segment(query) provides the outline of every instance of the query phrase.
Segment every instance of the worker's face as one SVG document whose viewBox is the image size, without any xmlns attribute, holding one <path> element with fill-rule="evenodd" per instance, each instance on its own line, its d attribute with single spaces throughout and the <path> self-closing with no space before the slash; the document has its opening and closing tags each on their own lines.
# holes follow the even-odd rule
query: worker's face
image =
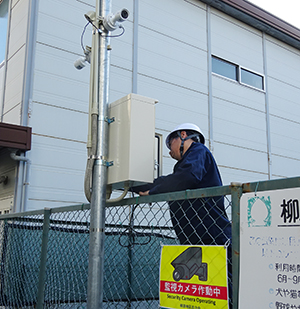
<svg viewBox="0 0 300 309">
<path fill-rule="evenodd" d="M 181 159 L 180 152 L 181 139 L 178 137 L 174 137 L 170 142 L 170 151 L 169 153 L 172 158 L 176 160 L 180 160 Z"/>
<path fill-rule="evenodd" d="M 170 142 L 170 151 L 169 153 L 172 158 L 178 161 L 181 159 L 180 148 L 181 144 L 181 140 L 179 136 L 175 136 Z M 185 131 L 181 131 L 181 138 L 186 138 L 187 136 L 186 132 Z"/>
</svg>

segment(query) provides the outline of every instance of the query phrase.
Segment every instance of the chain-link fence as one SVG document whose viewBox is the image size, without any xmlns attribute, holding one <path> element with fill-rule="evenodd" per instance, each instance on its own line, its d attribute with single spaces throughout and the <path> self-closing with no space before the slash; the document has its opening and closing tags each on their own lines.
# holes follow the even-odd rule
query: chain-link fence
<svg viewBox="0 0 300 309">
<path fill-rule="evenodd" d="M 179 244 L 190 245 L 223 245 L 228 244 L 230 254 L 231 226 L 225 208 L 231 211 L 231 204 L 230 199 L 221 196 L 213 198 L 189 198 L 164 202 L 153 202 L 142 204 L 136 204 L 107 208 L 107 222 L 115 223 L 106 228 L 106 252 L 114 261 L 105 265 L 104 300 L 109 308 L 136 308 L 157 308 L 159 304 L 159 273 L 161 245 Z M 231 273 L 231 253 L 228 257 L 228 265 Z M 229 285 L 232 285 L 230 276 Z"/>
<path fill-rule="evenodd" d="M 106 218 L 104 256 L 104 273 L 103 308 L 157 308 L 159 304 L 159 274 L 161 246 L 171 244 L 227 245 L 228 249 L 228 283 L 231 308 L 237 308 L 239 265 L 239 200 L 243 192 L 258 190 L 255 184 L 234 185 L 142 197 L 135 197 L 108 204 L 106 208 Z M 86 204 L 66 207 L 0 216 L 0 308 L 86 308 L 88 279 L 90 206 Z M 260 182 L 259 190 L 272 189 L 272 182 Z M 289 180 L 283 180 L 274 187 L 286 187 Z"/>
</svg>

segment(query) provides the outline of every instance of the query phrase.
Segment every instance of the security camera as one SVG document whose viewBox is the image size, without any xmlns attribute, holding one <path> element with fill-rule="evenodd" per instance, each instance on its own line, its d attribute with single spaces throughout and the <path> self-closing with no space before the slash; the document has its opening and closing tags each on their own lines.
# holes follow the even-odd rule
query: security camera
<svg viewBox="0 0 300 309">
<path fill-rule="evenodd" d="M 127 9 L 123 8 L 123 9 L 114 14 L 110 14 L 105 17 L 103 21 L 103 24 L 106 30 L 108 31 L 112 31 L 119 27 L 119 23 L 124 21 L 128 18 L 129 14 L 129 12 Z"/>
<path fill-rule="evenodd" d="M 85 56 L 83 57 L 79 57 L 74 63 L 75 68 L 79 70 L 80 70 L 85 67 L 86 63 L 90 63 L 91 59 L 91 47 L 87 46 L 86 47 L 86 48 L 84 52 Z"/>
<path fill-rule="evenodd" d="M 75 68 L 79 70 L 80 70 L 85 67 L 86 60 L 85 57 L 79 57 L 74 63 Z"/>
<path fill-rule="evenodd" d="M 94 20 L 96 20 L 96 12 L 92 11 L 90 11 L 85 14 L 84 15 L 84 16 L 87 20 L 88 22 L 93 23 Z"/>
</svg>

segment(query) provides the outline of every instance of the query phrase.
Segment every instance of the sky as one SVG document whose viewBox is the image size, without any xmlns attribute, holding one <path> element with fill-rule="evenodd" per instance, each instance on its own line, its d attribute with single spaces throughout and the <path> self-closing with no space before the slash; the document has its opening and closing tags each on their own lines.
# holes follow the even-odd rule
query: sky
<svg viewBox="0 0 300 309">
<path fill-rule="evenodd" d="M 300 29 L 300 19 L 299 15 L 300 7 L 300 1 L 298 0 L 247 0 L 249 1 L 278 17 L 295 26 Z"/>
</svg>

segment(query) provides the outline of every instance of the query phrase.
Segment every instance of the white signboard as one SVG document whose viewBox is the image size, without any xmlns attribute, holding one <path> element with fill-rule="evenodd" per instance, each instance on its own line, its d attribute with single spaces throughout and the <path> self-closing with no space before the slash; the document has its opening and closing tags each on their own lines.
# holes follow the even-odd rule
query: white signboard
<svg viewBox="0 0 300 309">
<path fill-rule="evenodd" d="M 260 308 L 289 309 L 300 309 L 300 192 L 300 188 L 259 192 L 257 194 L 251 193 L 244 194 L 241 199 L 240 210 L 240 275 L 239 308 L 246 309 Z"/>
</svg>

